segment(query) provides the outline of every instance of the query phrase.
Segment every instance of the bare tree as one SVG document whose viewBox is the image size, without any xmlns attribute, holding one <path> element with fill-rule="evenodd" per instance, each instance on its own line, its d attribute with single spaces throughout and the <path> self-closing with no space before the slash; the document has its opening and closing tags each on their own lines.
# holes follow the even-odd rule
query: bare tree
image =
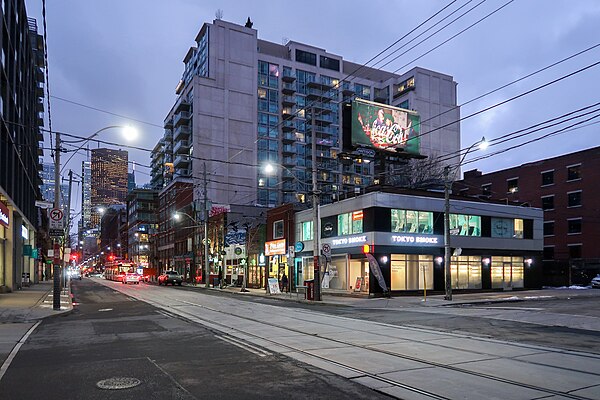
<svg viewBox="0 0 600 400">
<path fill-rule="evenodd" d="M 403 164 L 391 166 L 387 173 L 389 174 L 386 181 L 393 186 L 412 189 L 443 189 L 444 183 L 444 165 L 437 158 L 428 158 L 420 160 L 412 159 Z"/>
</svg>

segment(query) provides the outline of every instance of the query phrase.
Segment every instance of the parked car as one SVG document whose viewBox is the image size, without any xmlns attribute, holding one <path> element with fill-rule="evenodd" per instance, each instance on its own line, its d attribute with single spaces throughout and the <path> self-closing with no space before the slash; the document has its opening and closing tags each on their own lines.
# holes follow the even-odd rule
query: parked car
<svg viewBox="0 0 600 400">
<path fill-rule="evenodd" d="M 177 284 L 180 286 L 182 285 L 183 277 L 184 276 L 180 275 L 177 271 L 171 270 L 167 270 L 169 271 L 166 271 L 158 277 L 158 284 L 160 285 L 164 284 L 165 286 L 169 283 L 173 285 Z"/>
<path fill-rule="evenodd" d="M 126 273 L 124 277 L 122 279 L 122 283 L 126 284 L 130 283 L 139 284 L 140 282 L 140 275 L 139 275 L 136 273 Z"/>
<path fill-rule="evenodd" d="M 600 274 L 599 274 L 594 278 L 592 279 L 591 284 L 592 288 L 600 288 Z"/>
</svg>

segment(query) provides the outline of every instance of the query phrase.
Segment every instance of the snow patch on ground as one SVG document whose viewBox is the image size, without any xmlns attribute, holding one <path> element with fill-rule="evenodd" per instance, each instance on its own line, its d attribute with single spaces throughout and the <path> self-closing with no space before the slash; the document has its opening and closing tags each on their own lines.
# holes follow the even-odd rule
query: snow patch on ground
<svg viewBox="0 0 600 400">
<path fill-rule="evenodd" d="M 564 290 L 580 290 L 591 289 L 591 286 L 584 286 L 570 285 L 572 286 L 553 287 L 543 287 L 543 289 L 547 289 Z"/>
</svg>

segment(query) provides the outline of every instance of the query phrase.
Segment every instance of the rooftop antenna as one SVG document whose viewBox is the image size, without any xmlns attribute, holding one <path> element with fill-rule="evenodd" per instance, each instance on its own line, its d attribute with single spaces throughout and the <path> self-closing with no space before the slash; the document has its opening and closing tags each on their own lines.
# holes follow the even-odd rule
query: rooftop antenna
<svg viewBox="0 0 600 400">
<path fill-rule="evenodd" d="M 250 19 L 250 17 L 248 17 L 246 22 L 245 27 L 250 28 L 254 27 L 253 26 L 253 22 Z"/>
<path fill-rule="evenodd" d="M 222 20 L 224 14 L 222 9 L 217 9 L 215 13 L 215 16 L 217 20 Z"/>
</svg>

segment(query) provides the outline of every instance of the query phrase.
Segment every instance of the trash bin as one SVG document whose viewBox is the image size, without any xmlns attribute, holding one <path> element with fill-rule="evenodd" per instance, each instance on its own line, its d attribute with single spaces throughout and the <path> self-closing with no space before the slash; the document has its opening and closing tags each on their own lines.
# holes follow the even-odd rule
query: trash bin
<svg viewBox="0 0 600 400">
<path fill-rule="evenodd" d="M 218 277 L 214 277 L 216 278 L 213 278 L 213 287 L 216 288 L 220 286 L 220 279 Z"/>
<path fill-rule="evenodd" d="M 314 300 L 314 280 L 309 280 L 305 281 L 306 290 L 305 293 L 305 299 L 308 300 Z"/>
</svg>

